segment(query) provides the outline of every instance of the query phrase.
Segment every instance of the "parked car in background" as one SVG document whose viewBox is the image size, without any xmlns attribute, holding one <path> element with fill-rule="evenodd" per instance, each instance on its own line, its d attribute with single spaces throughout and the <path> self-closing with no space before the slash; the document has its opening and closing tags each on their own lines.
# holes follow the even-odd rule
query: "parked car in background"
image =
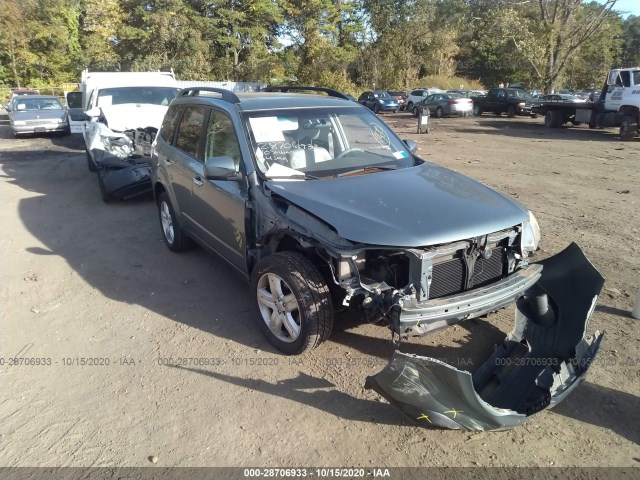
<svg viewBox="0 0 640 480">
<path fill-rule="evenodd" d="M 104 202 L 109 202 L 115 199 L 127 199 L 150 192 L 151 188 L 150 169 L 149 161 L 153 142 L 169 105 L 179 91 L 173 72 L 91 72 L 84 70 L 81 77 L 82 107 L 89 120 L 84 122 L 82 131 L 85 144 L 88 170 L 96 173 L 101 196 Z"/>
<path fill-rule="evenodd" d="M 438 93 L 430 95 L 412 108 L 413 115 L 417 117 L 419 113 L 420 106 L 424 106 L 428 108 L 431 114 L 438 118 L 451 115 L 467 115 L 471 114 L 473 107 L 473 102 L 471 99 L 455 93 Z"/>
<path fill-rule="evenodd" d="M 358 99 L 358 102 L 370 109 L 375 113 L 389 111 L 396 113 L 399 108 L 399 103 L 397 99 L 384 90 L 374 90 L 376 91 L 369 92 L 369 91 L 362 93 Z"/>
<path fill-rule="evenodd" d="M 491 112 L 497 115 L 505 113 L 511 118 L 517 115 L 529 115 L 536 117 L 537 115 L 532 113 L 533 100 L 527 92 L 518 88 L 491 88 L 485 97 L 473 97 L 473 111 L 474 115 L 479 116 L 487 112 Z"/>
<path fill-rule="evenodd" d="M 410 92 L 407 97 L 406 105 L 406 109 L 413 112 L 413 106 L 423 100 L 427 97 L 432 94 L 439 93 L 444 93 L 444 90 L 437 88 L 428 87 L 426 88 L 421 88 L 415 89 Z"/>
<path fill-rule="evenodd" d="M 70 134 L 67 110 L 55 96 L 26 95 L 24 96 L 15 96 L 12 102 L 12 108 L 9 114 L 10 126 L 15 137 L 25 134 L 56 132 L 66 134 Z"/>
<path fill-rule="evenodd" d="M 478 90 L 459 89 L 461 90 L 447 90 L 446 93 L 449 93 L 458 94 L 466 98 L 471 98 L 477 96 L 482 96 L 486 95 L 486 92 Z"/>
<path fill-rule="evenodd" d="M 393 97 L 397 99 L 399 103 L 399 108 L 400 110 L 404 110 L 406 109 L 406 105 L 408 93 L 404 91 L 388 91 L 389 94 Z"/>
<path fill-rule="evenodd" d="M 14 100 L 20 96 L 29 95 L 33 96 L 34 95 L 40 95 L 39 90 L 29 89 L 16 89 L 6 96 L 5 98 L 7 101 L 6 107 L 7 111 L 12 111 Z"/>
</svg>

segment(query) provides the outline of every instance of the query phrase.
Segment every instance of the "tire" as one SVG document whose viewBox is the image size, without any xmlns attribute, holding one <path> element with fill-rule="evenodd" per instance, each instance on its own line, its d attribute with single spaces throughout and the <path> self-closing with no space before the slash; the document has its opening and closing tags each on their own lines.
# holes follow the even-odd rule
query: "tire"
<svg viewBox="0 0 640 480">
<path fill-rule="evenodd" d="M 101 196 L 103 202 L 108 203 L 112 202 L 115 198 L 110 194 L 108 193 L 104 184 L 103 177 L 103 170 L 98 170 L 98 175 L 97 173 L 99 187 Z"/>
<path fill-rule="evenodd" d="M 416 106 L 415 105 L 412 109 L 412 112 L 413 116 L 417 118 L 419 115 L 419 108 Z"/>
<path fill-rule="evenodd" d="M 480 105 L 474 103 L 473 108 L 473 115 L 478 117 L 482 115 L 482 109 L 480 106 Z"/>
<path fill-rule="evenodd" d="M 530 118 L 537 119 L 539 115 L 537 113 L 533 113 L 530 116 L 532 117 Z"/>
<path fill-rule="evenodd" d="M 394 114 L 398 113 L 397 112 L 397 109 L 396 109 L 391 112 Z"/>
<path fill-rule="evenodd" d="M 509 105 L 507 111 L 507 116 L 510 118 L 515 118 L 516 114 L 516 109 L 514 105 Z"/>
<path fill-rule="evenodd" d="M 95 164 L 91 158 L 89 151 L 85 149 L 86 153 L 87 165 L 89 171 L 92 172 L 97 172 L 97 168 Z"/>
<path fill-rule="evenodd" d="M 175 253 L 185 251 L 193 247 L 193 241 L 185 235 L 178 222 L 172 205 L 167 192 L 162 192 L 158 197 L 157 203 L 160 223 L 163 239 L 167 248 Z M 171 228 L 171 235 L 168 233 Z"/>
<path fill-rule="evenodd" d="M 375 114 L 379 114 L 380 110 L 380 108 L 378 104 L 374 104 L 373 111 Z"/>
<path fill-rule="evenodd" d="M 252 272 L 251 281 L 251 291 L 254 296 L 259 325 L 267 339 L 275 348 L 288 355 L 296 355 L 314 349 L 330 336 L 333 326 L 333 305 L 329 287 L 315 265 L 307 258 L 296 252 L 287 251 L 270 255 L 260 260 Z M 280 296 L 280 309 L 270 300 L 273 289 Z M 266 322 L 273 318 L 274 313 L 279 314 L 271 327 Z M 290 328 L 286 327 L 285 315 L 288 315 Z M 291 300 L 285 300 L 288 296 Z"/>
<path fill-rule="evenodd" d="M 583 122 L 578 121 L 574 120 L 572 120 L 570 121 L 573 126 L 578 126 L 582 125 Z"/>
<path fill-rule="evenodd" d="M 560 128 L 562 125 L 562 117 L 560 113 L 556 111 L 550 110 L 545 113 L 545 126 L 549 128 Z"/>
<path fill-rule="evenodd" d="M 623 141 L 632 141 L 636 134 L 638 128 L 637 119 L 630 116 L 625 116 L 622 120 L 619 131 L 620 139 Z"/>
<path fill-rule="evenodd" d="M 413 102 L 408 102 L 405 108 L 407 110 L 412 111 L 413 109 Z"/>
<path fill-rule="evenodd" d="M 501 117 L 502 116 L 502 112 L 501 111 L 498 111 L 494 112 L 494 115 L 498 117 Z"/>
<path fill-rule="evenodd" d="M 436 110 L 435 114 L 436 118 L 443 118 L 444 116 L 444 110 L 440 107 L 439 106 Z"/>
</svg>

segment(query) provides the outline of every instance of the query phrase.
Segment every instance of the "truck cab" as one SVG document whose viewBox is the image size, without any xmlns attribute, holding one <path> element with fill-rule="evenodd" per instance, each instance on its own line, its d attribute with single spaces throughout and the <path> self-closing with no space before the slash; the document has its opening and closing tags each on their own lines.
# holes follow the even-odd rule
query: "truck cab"
<svg viewBox="0 0 640 480">
<path fill-rule="evenodd" d="M 613 69 L 609 72 L 605 88 L 603 104 L 605 112 L 615 112 L 615 125 L 620 127 L 620 137 L 624 140 L 632 140 L 638 132 L 638 126 L 640 123 L 640 67 L 633 68 Z"/>
</svg>

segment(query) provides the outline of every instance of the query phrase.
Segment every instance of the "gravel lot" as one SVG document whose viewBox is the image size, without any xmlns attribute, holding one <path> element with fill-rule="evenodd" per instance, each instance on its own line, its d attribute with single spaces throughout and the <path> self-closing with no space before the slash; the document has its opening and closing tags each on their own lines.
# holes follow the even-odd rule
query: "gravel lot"
<svg viewBox="0 0 640 480">
<path fill-rule="evenodd" d="M 100 200 L 96 176 L 87 170 L 81 136 L 13 139 L 5 112 L 0 110 L 1 222 L 1 357 L 51 358 L 51 365 L 0 366 L 0 465 L 5 466 L 148 466 L 152 455 L 164 466 L 640 466 L 640 322 L 630 316 L 640 277 L 639 196 L 640 141 L 620 143 L 615 131 L 568 128 L 550 132 L 541 120 L 496 118 L 431 120 L 431 134 L 416 135 L 416 119 L 406 114 L 383 116 L 403 137 L 418 141 L 422 157 L 473 177 L 524 202 L 537 216 L 542 230 L 543 257 L 557 253 L 574 240 L 608 280 L 588 329 L 606 331 L 602 350 L 585 383 L 557 408 L 532 417 L 523 427 L 504 432 L 484 433 L 425 429 L 411 423 L 376 394 L 363 389 L 365 376 L 380 371 L 393 350 L 388 330 L 345 319 L 329 342 L 307 356 L 289 358 L 277 354 L 262 337 L 253 315 L 247 283 L 221 260 L 199 249 L 179 255 L 168 252 L 162 241 L 155 206 L 150 198 L 106 205 Z M 487 348 L 500 342 L 513 321 L 512 307 L 481 321 L 472 321 L 402 345 L 402 350 L 450 360 L 469 357 L 478 367 Z M 158 358 L 209 358 L 209 365 L 159 366 Z M 98 359 L 108 365 L 75 365 L 81 356 Z"/>
</svg>

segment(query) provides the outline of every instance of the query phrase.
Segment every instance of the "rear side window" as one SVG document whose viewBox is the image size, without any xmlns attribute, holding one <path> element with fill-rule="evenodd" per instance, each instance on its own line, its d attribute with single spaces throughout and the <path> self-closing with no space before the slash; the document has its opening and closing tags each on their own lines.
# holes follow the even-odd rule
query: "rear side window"
<svg viewBox="0 0 640 480">
<path fill-rule="evenodd" d="M 179 126 L 175 145 L 186 153 L 196 158 L 200 158 L 198 152 L 203 123 L 206 111 L 205 107 L 201 106 L 186 106 L 182 119 Z"/>
<path fill-rule="evenodd" d="M 160 136 L 165 142 L 170 143 L 173 138 L 177 123 L 184 108 L 184 105 L 175 105 L 170 107 L 164 118 L 162 126 L 160 132 Z"/>
</svg>

